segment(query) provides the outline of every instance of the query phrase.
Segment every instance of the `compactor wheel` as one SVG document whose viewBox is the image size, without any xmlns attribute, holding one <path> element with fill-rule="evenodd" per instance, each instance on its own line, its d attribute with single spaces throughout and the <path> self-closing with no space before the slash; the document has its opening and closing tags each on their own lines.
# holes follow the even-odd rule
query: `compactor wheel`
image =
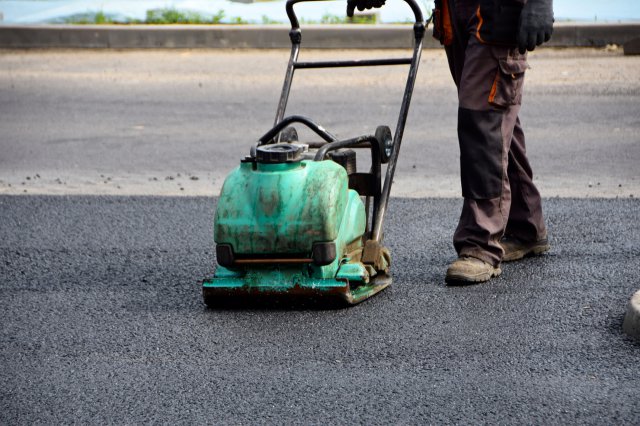
<svg viewBox="0 0 640 426">
<path fill-rule="evenodd" d="M 375 132 L 375 136 L 377 140 L 380 147 L 381 157 L 381 163 L 386 164 L 390 160 L 393 150 L 394 146 L 393 141 L 393 137 L 390 128 L 387 126 L 378 126 Z"/>
</svg>

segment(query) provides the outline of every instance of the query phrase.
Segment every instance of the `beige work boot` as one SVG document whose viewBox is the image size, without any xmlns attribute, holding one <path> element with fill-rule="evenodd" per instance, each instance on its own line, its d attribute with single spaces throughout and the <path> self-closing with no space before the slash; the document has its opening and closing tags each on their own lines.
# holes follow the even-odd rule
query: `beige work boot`
<svg viewBox="0 0 640 426">
<path fill-rule="evenodd" d="M 501 273 L 501 269 L 479 259 L 471 257 L 463 256 L 455 260 L 449 267 L 446 273 L 445 282 L 449 284 L 456 283 L 477 283 L 487 281 L 493 277 L 498 277 Z"/>
<path fill-rule="evenodd" d="M 526 256 L 534 256 L 542 254 L 550 250 L 550 246 L 547 237 L 543 238 L 534 242 L 524 242 L 516 237 L 505 236 L 499 241 L 504 251 L 502 262 L 508 262 L 522 259 Z"/>
</svg>

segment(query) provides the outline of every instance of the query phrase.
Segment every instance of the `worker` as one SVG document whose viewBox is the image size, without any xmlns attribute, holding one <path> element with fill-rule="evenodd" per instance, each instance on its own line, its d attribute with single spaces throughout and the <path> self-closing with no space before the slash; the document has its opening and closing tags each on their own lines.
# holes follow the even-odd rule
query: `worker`
<svg viewBox="0 0 640 426">
<path fill-rule="evenodd" d="M 433 35 L 444 45 L 451 73 L 458 90 L 458 131 L 463 207 L 453 241 L 458 257 L 447 269 L 445 280 L 448 284 L 484 282 L 499 275 L 501 262 L 514 261 L 529 255 L 537 255 L 547 252 L 550 248 L 543 216 L 540 194 L 533 182 L 532 171 L 526 154 L 524 133 L 518 116 L 521 104 L 527 53 L 550 39 L 553 29 L 553 15 L 552 0 L 435 0 Z M 347 0 L 347 14 L 351 17 L 355 8 L 362 10 L 383 5 L 385 0 Z"/>
</svg>

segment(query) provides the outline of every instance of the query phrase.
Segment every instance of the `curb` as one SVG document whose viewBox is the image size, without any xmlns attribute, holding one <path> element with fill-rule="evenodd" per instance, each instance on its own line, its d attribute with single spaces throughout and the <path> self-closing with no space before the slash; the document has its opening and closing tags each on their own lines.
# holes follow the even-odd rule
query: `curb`
<svg viewBox="0 0 640 426">
<path fill-rule="evenodd" d="M 634 294 L 630 300 L 628 305 L 627 310 L 623 324 L 623 331 L 630 336 L 640 341 L 640 290 Z"/>
<path fill-rule="evenodd" d="M 624 54 L 627 55 L 640 55 L 640 37 L 636 38 L 635 38 L 628 41 L 624 44 Z"/>
<path fill-rule="evenodd" d="M 287 48 L 291 46 L 288 34 L 290 27 L 285 25 L 105 25 L 1 25 L 0 30 L 0 49 L 45 48 L 137 49 L 170 48 Z M 413 40 L 412 25 L 310 25 L 303 27 L 303 45 L 309 48 L 346 49 L 353 48 L 409 48 Z M 640 36 L 640 23 L 600 24 L 561 24 L 555 24 L 553 38 L 545 47 L 603 47 L 609 44 L 622 45 Z M 440 43 L 428 35 L 424 41 L 424 48 L 440 48 Z"/>
</svg>

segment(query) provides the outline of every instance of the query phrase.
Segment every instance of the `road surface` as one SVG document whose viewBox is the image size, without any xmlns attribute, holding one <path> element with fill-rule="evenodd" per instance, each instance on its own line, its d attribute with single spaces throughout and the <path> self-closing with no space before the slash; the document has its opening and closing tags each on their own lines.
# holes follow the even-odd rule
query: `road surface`
<svg viewBox="0 0 640 426">
<path fill-rule="evenodd" d="M 288 58 L 288 51 L 160 51 L 0 51 L 0 193 L 56 193 L 130 195 L 217 195 L 225 176 L 272 125 Z M 535 175 L 544 196 L 627 197 L 640 193 L 640 58 L 625 56 L 619 51 L 544 49 L 531 55 L 521 116 Z M 460 193 L 456 121 L 457 113 L 456 94 L 442 50 L 424 52 L 402 148 L 393 195 L 415 197 L 458 197 Z M 288 112 L 309 115 L 341 138 L 373 133 L 379 124 L 395 126 L 407 68 L 394 66 L 373 69 L 301 70 L 296 73 Z M 406 56 L 404 51 L 302 51 L 300 59 Z"/>
<path fill-rule="evenodd" d="M 288 52 L 277 51 L 182 51 L 100 52 L 56 51 L 0 52 L 0 420 L 2 424 L 64 423 L 273 424 L 484 424 L 637 424 L 640 415 L 638 364 L 640 345 L 620 331 L 628 298 L 640 287 L 639 175 L 640 145 L 640 57 L 623 57 L 618 51 L 542 50 L 531 57 L 522 116 L 528 138 L 530 156 L 543 194 L 552 247 L 549 255 L 503 266 L 503 276 L 482 285 L 446 288 L 443 277 L 455 255 L 450 241 L 460 210 L 455 95 L 442 52 L 425 51 L 384 232 L 393 257 L 394 284 L 388 290 L 359 306 L 341 310 L 208 310 L 201 301 L 200 280 L 211 275 L 215 267 L 212 220 L 221 180 L 272 122 Z M 341 137 L 372 132 L 379 123 L 393 124 L 403 83 L 401 68 L 309 74 L 295 82 L 290 108 L 315 118 Z M 318 58 L 345 57 L 354 52 L 310 52 Z M 401 52 L 363 52 L 368 56 Z"/>
</svg>

